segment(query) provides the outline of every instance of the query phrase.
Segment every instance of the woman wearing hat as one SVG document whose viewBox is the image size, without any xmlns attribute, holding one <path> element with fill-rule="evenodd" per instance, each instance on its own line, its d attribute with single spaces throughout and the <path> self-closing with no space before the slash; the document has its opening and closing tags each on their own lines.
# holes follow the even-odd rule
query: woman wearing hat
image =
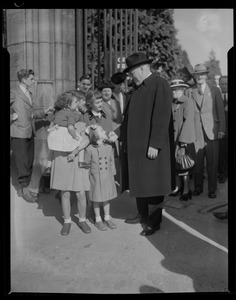
<svg viewBox="0 0 236 300">
<path fill-rule="evenodd" d="M 106 82 L 99 87 L 99 89 L 101 92 L 102 93 L 103 105 L 106 111 L 108 111 L 112 120 L 113 124 L 113 130 L 116 130 L 120 125 L 122 121 L 122 115 L 119 103 L 117 100 L 112 97 L 112 93 L 114 88 L 114 86 L 112 83 Z"/>
<path fill-rule="evenodd" d="M 177 159 L 184 155 L 187 150 L 193 159 L 196 157 L 194 142 L 195 142 L 194 114 L 194 105 L 192 99 L 185 96 L 184 93 L 185 89 L 189 87 L 182 79 L 176 79 L 171 82 L 170 86 L 173 92 L 173 101 L 172 108 L 174 124 L 175 155 Z M 186 201 L 192 198 L 192 193 L 189 187 L 189 175 L 192 170 L 182 171 L 177 169 L 177 174 L 176 181 L 177 185 L 175 190 L 169 196 L 176 196 L 182 194 L 178 200 Z"/>
<path fill-rule="evenodd" d="M 194 188 L 193 195 L 198 196 L 203 192 L 204 174 L 204 161 L 206 157 L 206 163 L 208 183 L 208 198 L 216 198 L 218 162 L 219 148 L 219 140 L 224 137 L 226 130 L 225 114 L 222 96 L 220 90 L 206 81 L 208 70 L 204 64 L 198 64 L 194 67 L 194 71 L 193 73 L 196 79 L 197 84 L 195 88 L 192 88 L 191 96 L 194 102 L 195 110 L 195 119 L 196 140 L 195 145 L 197 158 L 194 175 Z"/>
<path fill-rule="evenodd" d="M 146 225 L 140 235 L 147 236 L 154 234 L 160 227 L 162 220 L 162 208 L 164 199 L 164 195 L 168 195 L 172 191 L 171 180 L 171 159 L 169 129 L 171 117 L 172 93 L 168 82 L 157 74 L 151 72 L 150 67 L 152 59 L 148 59 L 144 53 L 139 52 L 133 54 L 126 58 L 127 67 L 124 72 L 129 74 L 137 86 L 131 94 L 127 109 L 125 127 L 122 123 L 122 129 L 125 133 L 121 132 L 122 142 L 126 146 L 121 149 L 127 155 L 122 155 L 121 164 L 122 171 L 121 184 L 121 191 L 129 190 L 129 195 L 136 198 L 136 202 L 138 213 L 137 217 L 125 219 L 125 222 L 129 224 L 143 223 Z"/>
</svg>

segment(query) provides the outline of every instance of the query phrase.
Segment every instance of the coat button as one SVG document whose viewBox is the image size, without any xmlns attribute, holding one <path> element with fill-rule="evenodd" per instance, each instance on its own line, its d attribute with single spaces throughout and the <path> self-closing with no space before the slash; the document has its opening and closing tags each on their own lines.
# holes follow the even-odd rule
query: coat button
<svg viewBox="0 0 236 300">
<path fill-rule="evenodd" d="M 102 170 L 102 168 L 99 169 Z"/>
</svg>

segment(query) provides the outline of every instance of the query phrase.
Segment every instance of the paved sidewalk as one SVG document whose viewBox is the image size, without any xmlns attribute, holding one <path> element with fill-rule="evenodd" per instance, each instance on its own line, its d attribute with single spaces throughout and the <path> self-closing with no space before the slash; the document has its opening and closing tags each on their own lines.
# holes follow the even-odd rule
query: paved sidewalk
<svg viewBox="0 0 236 300">
<path fill-rule="evenodd" d="M 55 198 L 56 191 L 52 191 L 48 194 L 41 193 L 38 202 L 33 204 L 28 203 L 18 196 L 15 186 L 15 180 L 13 175 L 11 186 L 11 292 L 54 293 L 123 294 L 156 293 L 198 292 L 227 292 L 228 281 L 227 252 L 227 234 L 228 226 L 227 221 L 220 221 L 213 217 L 209 210 L 217 205 L 224 205 L 227 201 L 227 183 L 219 186 L 217 199 L 208 199 L 206 191 L 200 196 L 194 198 L 183 206 L 177 199 L 166 197 L 161 230 L 146 238 L 139 235 L 142 229 L 141 224 L 131 225 L 124 223 L 124 219 L 136 214 L 135 199 L 129 197 L 127 192 L 120 195 L 111 203 L 111 214 L 117 226 L 115 230 L 100 231 L 91 224 L 92 232 L 85 235 L 78 227 L 75 222 L 77 212 L 74 198 L 72 198 L 72 227 L 69 236 L 60 236 L 62 222 L 60 202 Z"/>
</svg>

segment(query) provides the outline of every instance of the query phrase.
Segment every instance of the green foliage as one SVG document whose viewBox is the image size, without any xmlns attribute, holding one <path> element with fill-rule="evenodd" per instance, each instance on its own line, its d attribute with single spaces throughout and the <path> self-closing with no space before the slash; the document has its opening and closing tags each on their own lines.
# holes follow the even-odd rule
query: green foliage
<svg viewBox="0 0 236 300">
<path fill-rule="evenodd" d="M 177 31 L 174 25 L 173 15 L 174 11 L 173 9 L 138 9 L 138 51 L 142 51 L 146 52 L 147 56 L 154 59 L 154 61 L 161 61 L 164 65 L 164 76 L 167 80 L 171 80 L 179 76 L 179 69 L 180 69 L 189 62 L 187 52 L 181 48 L 176 37 Z M 108 46 L 111 41 L 112 49 L 112 54 L 114 57 L 114 46 L 117 42 L 117 51 L 120 51 L 120 41 L 121 37 L 123 46 L 122 50 L 125 54 L 125 31 L 129 38 L 130 30 L 129 26 L 126 28 L 124 19 L 125 13 L 125 9 L 117 10 L 117 19 L 115 23 L 115 10 L 105 9 L 87 9 L 87 37 L 86 35 L 87 48 L 88 74 L 94 70 L 94 81 L 96 85 L 98 82 L 98 34 L 100 31 L 100 76 L 101 80 L 109 76 L 113 71 L 108 67 L 109 55 L 109 46 L 104 49 L 104 31 L 106 31 L 106 43 Z M 121 36 L 120 28 L 121 23 L 120 18 L 120 13 L 122 13 L 122 34 Z M 100 15 L 100 26 L 98 29 L 98 12 Z M 106 15 L 106 22 L 104 22 L 104 12 Z"/>
<path fill-rule="evenodd" d="M 173 15 L 174 9 L 149 9 L 151 10 L 140 9 L 139 12 L 138 42 L 140 52 L 141 51 L 146 51 L 148 57 L 152 58 L 156 61 L 161 61 L 164 65 L 165 76 L 167 80 L 171 80 L 179 76 L 179 70 L 185 65 L 189 62 L 188 56 L 186 51 L 182 50 L 181 46 L 180 46 L 176 37 L 177 31 L 174 25 Z"/>
</svg>

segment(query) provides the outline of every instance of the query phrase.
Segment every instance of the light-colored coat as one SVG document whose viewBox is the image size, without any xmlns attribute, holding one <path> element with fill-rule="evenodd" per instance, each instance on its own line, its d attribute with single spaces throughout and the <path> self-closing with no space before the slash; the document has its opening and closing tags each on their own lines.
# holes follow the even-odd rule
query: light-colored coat
<svg viewBox="0 0 236 300">
<path fill-rule="evenodd" d="M 18 119 L 12 122 L 11 126 L 10 127 L 10 131 L 11 137 L 22 138 L 31 138 L 34 127 L 33 119 L 36 118 L 42 118 L 46 115 L 45 114 L 43 110 L 35 110 L 34 106 L 33 97 L 31 97 L 32 101 L 32 105 L 29 99 L 28 98 L 24 93 L 19 86 L 16 89 L 11 91 L 11 101 L 12 105 L 11 107 L 14 112 L 18 115 Z"/>
<path fill-rule="evenodd" d="M 117 192 L 114 177 L 116 173 L 113 150 L 111 146 L 107 144 L 102 144 L 97 147 L 90 144 L 85 150 L 84 161 L 91 164 L 90 175 L 89 175 L 91 187 L 89 193 L 90 200 L 96 202 L 104 202 L 112 199 L 117 197 Z"/>
<path fill-rule="evenodd" d="M 178 101 L 172 104 L 173 117 L 174 123 L 174 139 L 176 143 L 180 142 L 188 144 L 196 142 L 195 141 L 195 137 L 194 116 L 195 111 L 194 108 L 194 104 L 192 99 L 187 97 L 183 94 L 178 100 Z"/>
<path fill-rule="evenodd" d="M 196 145 L 196 150 L 204 146 L 203 128 L 209 140 L 218 140 L 218 132 L 226 132 L 226 125 L 224 108 L 223 101 L 220 91 L 218 88 L 209 84 L 206 84 L 204 95 L 200 95 L 197 88 L 192 88 L 192 99 L 194 100 L 195 112 L 195 123 Z"/>
</svg>

